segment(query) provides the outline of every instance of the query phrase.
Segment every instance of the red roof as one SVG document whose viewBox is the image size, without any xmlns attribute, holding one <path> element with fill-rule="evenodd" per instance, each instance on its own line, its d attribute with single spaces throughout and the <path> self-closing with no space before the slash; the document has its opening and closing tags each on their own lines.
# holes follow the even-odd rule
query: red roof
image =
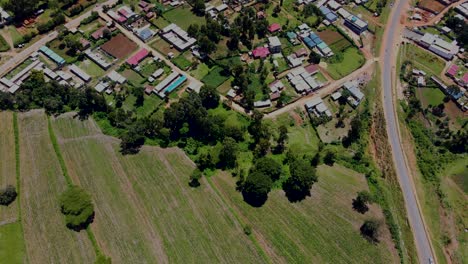
<svg viewBox="0 0 468 264">
<path fill-rule="evenodd" d="M 462 79 L 464 83 L 468 83 L 468 72 L 467 72 L 463 75 Z"/>
<path fill-rule="evenodd" d="M 96 40 L 97 40 L 103 37 L 103 33 L 105 29 L 108 29 L 106 28 L 108 27 L 104 26 L 100 28 L 91 34 L 92 38 Z"/>
<path fill-rule="evenodd" d="M 144 59 L 149 55 L 149 51 L 145 49 L 142 49 L 133 56 L 127 60 L 127 63 L 133 66 L 136 66 Z"/>
<path fill-rule="evenodd" d="M 447 76 L 448 75 L 452 77 L 456 76 L 457 72 L 459 68 L 457 65 L 453 64 L 454 65 L 451 65 L 447 72 Z"/>
<path fill-rule="evenodd" d="M 268 28 L 269 32 L 275 32 L 280 30 L 281 28 L 280 24 L 276 23 L 271 24 Z"/>
<path fill-rule="evenodd" d="M 309 65 L 305 67 L 305 70 L 310 74 L 312 74 L 318 71 L 318 69 L 317 65 L 311 64 L 309 64 Z"/>
<path fill-rule="evenodd" d="M 129 14 L 128 13 L 125 9 L 121 8 L 122 9 L 118 10 L 118 14 L 119 13 L 124 16 L 127 17 L 128 17 Z"/>
<path fill-rule="evenodd" d="M 258 47 L 252 51 L 254 58 L 266 58 L 270 53 L 269 49 L 265 47 Z"/>
<path fill-rule="evenodd" d="M 144 1 L 140 1 L 139 4 L 140 7 L 144 8 L 148 6 L 150 4 Z"/>
<path fill-rule="evenodd" d="M 126 20 L 128 19 L 123 16 L 119 16 L 118 21 L 118 22 L 122 23 L 126 21 L 128 21 Z"/>
</svg>

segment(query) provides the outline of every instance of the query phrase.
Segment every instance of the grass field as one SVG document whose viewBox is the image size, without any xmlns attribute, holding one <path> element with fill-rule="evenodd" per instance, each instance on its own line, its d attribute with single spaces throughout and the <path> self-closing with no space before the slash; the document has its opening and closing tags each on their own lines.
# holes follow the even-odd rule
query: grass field
<svg viewBox="0 0 468 264">
<path fill-rule="evenodd" d="M 436 55 L 412 44 L 408 44 L 400 46 L 400 53 L 401 61 L 410 60 L 416 68 L 429 72 L 438 76 L 442 73 L 445 65 L 444 61 Z"/>
<path fill-rule="evenodd" d="M 4 52 L 9 50 L 10 48 L 9 44 L 7 42 L 4 37 L 0 35 L 0 52 Z"/>
<path fill-rule="evenodd" d="M 122 156 L 118 151 L 118 140 L 102 135 L 91 120 L 83 122 L 66 117 L 62 117 L 54 120 L 53 125 L 72 180 L 82 186 L 90 192 L 96 205 L 96 217 L 92 227 L 98 243 L 106 255 L 111 256 L 114 263 L 148 263 L 157 259 L 163 262 L 179 263 L 205 261 L 224 263 L 234 260 L 243 263 L 258 263 L 260 257 L 253 244 L 243 233 L 242 228 L 205 181 L 200 188 L 193 189 L 188 186 L 188 176 L 194 168 L 193 164 L 180 150 L 144 147 L 138 155 Z M 70 134 L 70 130 L 77 131 Z"/>
<path fill-rule="evenodd" d="M 202 64 L 198 64 L 196 68 L 190 71 L 190 74 L 197 79 L 199 79 L 199 80 L 206 76 L 209 72 L 210 69 L 209 68 L 205 63 L 200 63 Z"/>
<path fill-rule="evenodd" d="M 18 221 L 14 223 L 6 224 L 0 226 L 0 262 L 5 263 L 14 264 L 27 263 L 27 261 L 24 252 L 25 252 L 23 236 L 22 237 L 21 225 Z"/>
<path fill-rule="evenodd" d="M 20 169 L 22 194 L 21 199 L 22 221 L 28 258 L 31 263 L 92 263 L 95 257 L 94 251 L 85 231 L 79 232 L 71 231 L 65 227 L 64 217 L 60 212 L 58 204 L 58 196 L 66 189 L 66 182 L 53 149 L 47 129 L 47 118 L 42 111 L 33 111 L 19 115 L 20 149 L 21 171 Z"/>
<path fill-rule="evenodd" d="M 0 188 L 4 188 L 8 185 L 12 185 L 16 187 L 15 146 L 13 126 L 13 114 L 10 112 L 0 112 L 0 173 Z M 17 200 L 7 207 L 3 206 L 0 206 L 0 223 L 4 221 L 7 222 L 13 222 L 17 220 L 18 215 L 18 211 Z"/>
<path fill-rule="evenodd" d="M 92 77 L 95 78 L 99 78 L 105 75 L 105 71 L 98 65 L 92 61 L 88 59 L 85 59 L 85 60 L 79 63 L 77 63 L 77 66 Z"/>
<path fill-rule="evenodd" d="M 423 105 L 423 107 L 428 107 L 428 105 L 436 106 L 442 103 L 445 96 L 444 94 L 440 89 L 436 88 L 418 88 L 416 92 L 416 93 L 418 97 L 421 101 Z"/>
<path fill-rule="evenodd" d="M 235 183 L 232 177 L 225 175 L 218 175 L 212 178 L 213 183 L 238 213 L 252 228 L 254 233 L 275 263 L 390 263 L 392 259 L 389 251 L 383 243 L 376 245 L 371 244 L 361 237 L 359 233 L 359 227 L 365 219 L 372 215 L 381 219 L 382 215 L 373 209 L 364 216 L 353 211 L 351 204 L 356 192 L 366 188 L 365 177 L 341 166 L 328 167 L 323 165 L 318 168 L 319 181 L 312 188 L 312 196 L 299 203 L 291 204 L 280 190 L 271 192 L 268 200 L 262 208 L 253 208 L 242 201 L 242 195 L 235 191 Z"/>
<path fill-rule="evenodd" d="M 187 5 L 183 5 L 183 6 L 175 8 L 163 14 L 164 18 L 165 18 L 169 21 L 176 24 L 180 27 L 185 30 L 187 30 L 190 25 L 193 24 L 198 24 L 200 25 L 205 24 L 205 19 L 203 16 L 199 17 L 192 13 L 191 8 L 191 7 Z"/>
<path fill-rule="evenodd" d="M 208 87 L 209 86 L 217 88 L 219 86 L 229 78 L 229 76 L 225 76 L 221 75 L 222 69 L 221 67 L 214 67 L 201 81 L 205 83 Z"/>
<path fill-rule="evenodd" d="M 334 80 L 339 79 L 349 74 L 357 69 L 363 65 L 365 61 L 364 57 L 357 48 L 351 47 L 343 51 L 343 58 L 342 62 L 334 63 L 328 63 L 327 67 L 327 71 Z"/>
</svg>

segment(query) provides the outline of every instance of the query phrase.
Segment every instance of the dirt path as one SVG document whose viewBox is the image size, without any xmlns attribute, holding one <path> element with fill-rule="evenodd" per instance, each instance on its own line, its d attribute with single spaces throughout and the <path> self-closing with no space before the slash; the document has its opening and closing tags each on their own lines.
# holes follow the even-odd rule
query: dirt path
<svg viewBox="0 0 468 264">
<path fill-rule="evenodd" d="M 435 16 L 431 18 L 427 21 L 426 22 L 420 21 L 410 21 L 405 23 L 406 26 L 413 27 L 425 26 L 434 25 L 436 22 L 440 21 L 449 10 L 458 6 L 459 5 L 461 5 L 464 1 L 458 0 L 460 1 L 455 2 L 448 6 L 446 6 L 444 10 Z"/>
</svg>

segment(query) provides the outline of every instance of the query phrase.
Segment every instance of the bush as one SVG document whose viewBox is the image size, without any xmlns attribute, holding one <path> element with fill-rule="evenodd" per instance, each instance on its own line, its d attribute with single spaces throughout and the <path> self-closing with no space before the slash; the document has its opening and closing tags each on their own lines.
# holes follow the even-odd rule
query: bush
<svg viewBox="0 0 468 264">
<path fill-rule="evenodd" d="M 366 220 L 363 224 L 360 229 L 362 235 L 371 242 L 379 242 L 379 233 L 380 223 L 375 220 L 371 220 L 373 219 L 369 220 Z"/>
<path fill-rule="evenodd" d="M 9 185 L 4 189 L 0 190 L 0 205 L 8 206 L 10 204 L 16 199 L 17 195 L 17 193 L 15 189 L 16 188 L 11 185 Z"/>
<path fill-rule="evenodd" d="M 93 221 L 94 215 L 94 207 L 90 195 L 86 193 L 83 189 L 77 186 L 70 186 L 65 192 L 61 194 L 60 198 L 60 202 L 61 212 L 65 215 L 66 225 L 69 228 L 78 231 L 84 229 Z"/>
</svg>

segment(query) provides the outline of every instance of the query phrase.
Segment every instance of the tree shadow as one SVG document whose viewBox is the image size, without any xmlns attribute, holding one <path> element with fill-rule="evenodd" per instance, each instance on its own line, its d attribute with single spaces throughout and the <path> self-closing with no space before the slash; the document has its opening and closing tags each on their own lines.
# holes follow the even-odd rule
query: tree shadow
<svg viewBox="0 0 468 264">
<path fill-rule="evenodd" d="M 304 191 L 290 190 L 286 188 L 284 189 L 286 197 L 290 201 L 288 202 L 294 203 L 299 202 L 305 199 L 309 196 L 310 197 L 311 195 L 310 190 Z"/>
<path fill-rule="evenodd" d="M 263 206 L 266 202 L 268 198 L 268 196 L 267 194 L 263 195 L 257 194 L 253 194 L 242 191 L 242 193 L 244 201 L 253 207 L 257 207 L 258 208 Z"/>
<path fill-rule="evenodd" d="M 352 206 L 354 210 L 362 214 L 365 214 L 369 209 L 369 207 L 365 204 L 360 203 L 358 200 L 354 199 L 352 201 Z"/>
<path fill-rule="evenodd" d="M 69 223 L 66 224 L 67 228 L 76 232 L 79 232 L 83 230 L 87 229 L 88 226 L 92 223 L 93 223 L 95 215 L 95 214 L 94 210 L 93 213 L 89 216 L 87 220 L 79 225 L 73 225 Z"/>
</svg>

